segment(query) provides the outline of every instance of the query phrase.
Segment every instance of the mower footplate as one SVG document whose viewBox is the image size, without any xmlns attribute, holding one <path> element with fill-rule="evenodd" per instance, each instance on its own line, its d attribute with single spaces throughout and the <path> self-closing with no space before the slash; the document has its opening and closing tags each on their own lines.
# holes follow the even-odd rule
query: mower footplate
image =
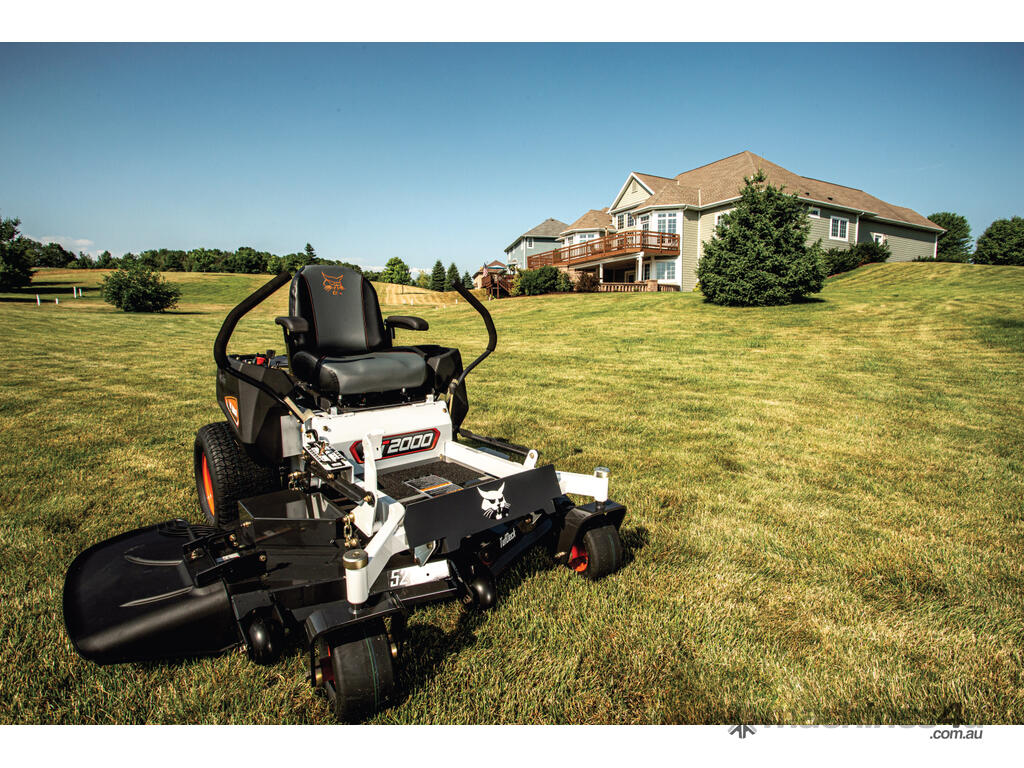
<svg viewBox="0 0 1024 768">
<path fill-rule="evenodd" d="M 239 644 L 240 638 L 227 591 L 220 580 L 198 588 L 183 561 L 183 545 L 196 537 L 187 523 L 177 520 L 131 531 L 93 546 L 77 557 L 68 570 L 63 593 L 63 611 L 68 634 L 77 652 L 85 658 L 99 664 L 152 661 L 215 654 Z"/>
</svg>

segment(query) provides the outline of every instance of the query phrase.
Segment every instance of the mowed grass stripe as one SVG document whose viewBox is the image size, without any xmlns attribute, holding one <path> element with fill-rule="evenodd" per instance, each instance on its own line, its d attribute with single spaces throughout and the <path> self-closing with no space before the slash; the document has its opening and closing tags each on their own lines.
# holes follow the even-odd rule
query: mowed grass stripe
<svg viewBox="0 0 1024 768">
<path fill-rule="evenodd" d="M 411 617 L 412 650 L 397 667 L 398 702 L 374 722 L 801 722 L 928 723 L 957 703 L 971 722 L 1020 722 L 1024 713 L 1022 526 L 1024 522 L 1024 269 L 947 264 L 875 264 L 829 281 L 819 301 L 784 308 L 730 309 L 709 306 L 692 294 L 551 296 L 490 302 L 499 334 L 498 352 L 470 376 L 470 428 L 536 447 L 560 468 L 590 473 L 597 464 L 611 467 L 613 496 L 631 508 L 623 529 L 628 564 L 621 572 L 593 585 L 535 552 L 501 580 L 499 610 L 479 617 L 450 604 L 427 607 Z M 64 635 L 59 605 L 64 569 L 82 548 L 125 529 L 177 516 L 200 520 L 191 474 L 191 442 L 198 426 L 221 417 L 213 399 L 212 341 L 227 309 L 266 278 L 257 275 L 172 275 L 184 288 L 178 315 L 133 316 L 116 313 L 92 295 L 37 307 L 22 294 L 0 296 L 0 321 L 8 352 L 0 390 L 0 509 L 0 657 L 8 671 L 0 681 L 0 719 L 6 722 L 328 722 L 329 710 L 305 684 L 305 657 L 297 652 L 273 668 L 255 667 L 242 652 L 177 664 L 99 668 L 79 660 Z M 467 306 L 416 307 L 432 326 L 425 334 L 401 332 L 399 341 L 457 345 L 468 362 L 486 343 L 482 322 Z M 273 317 L 287 309 L 283 291 L 240 324 L 233 350 L 283 348 Z M 95 274 L 43 271 L 37 278 L 55 292 Z"/>
</svg>

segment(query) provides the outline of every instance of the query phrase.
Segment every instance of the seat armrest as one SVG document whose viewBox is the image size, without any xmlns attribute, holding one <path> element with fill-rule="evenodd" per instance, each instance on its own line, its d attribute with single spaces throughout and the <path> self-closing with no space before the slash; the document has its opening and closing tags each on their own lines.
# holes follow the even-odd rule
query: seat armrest
<svg viewBox="0 0 1024 768">
<path fill-rule="evenodd" d="M 294 316 L 281 316 L 276 318 L 275 322 L 290 333 L 304 333 L 309 331 L 309 323 L 305 318 Z"/>
<path fill-rule="evenodd" d="M 401 328 L 406 330 L 425 331 L 429 329 L 429 325 L 427 321 L 421 318 L 410 316 L 390 316 L 385 319 L 385 323 L 389 329 Z"/>
</svg>

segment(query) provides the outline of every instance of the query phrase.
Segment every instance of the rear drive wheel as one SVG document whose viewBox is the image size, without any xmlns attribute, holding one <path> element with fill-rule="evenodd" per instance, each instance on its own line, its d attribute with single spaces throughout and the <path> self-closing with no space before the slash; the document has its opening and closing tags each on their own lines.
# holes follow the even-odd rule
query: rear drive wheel
<svg viewBox="0 0 1024 768">
<path fill-rule="evenodd" d="M 322 660 L 323 685 L 334 706 L 335 714 L 339 722 L 354 722 L 372 715 L 384 707 L 394 688 L 393 656 L 395 648 L 385 629 L 383 619 L 367 621 L 353 628 L 353 633 L 344 641 L 330 648 L 329 659 Z"/>
<path fill-rule="evenodd" d="M 279 475 L 276 469 L 263 467 L 255 463 L 242 449 L 236 441 L 231 426 L 226 422 L 216 422 L 204 426 L 198 430 L 194 445 L 194 472 L 200 506 L 209 524 L 227 527 L 238 520 L 238 500 L 278 489 Z"/>
<path fill-rule="evenodd" d="M 585 577 L 593 581 L 620 569 L 623 561 L 623 548 L 617 529 L 610 523 L 586 531 L 572 547 L 567 563 L 568 567 Z"/>
</svg>

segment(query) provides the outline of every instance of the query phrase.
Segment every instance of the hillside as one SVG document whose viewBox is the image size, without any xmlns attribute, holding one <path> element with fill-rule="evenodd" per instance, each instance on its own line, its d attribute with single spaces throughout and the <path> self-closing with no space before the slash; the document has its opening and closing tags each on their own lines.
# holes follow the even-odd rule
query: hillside
<svg viewBox="0 0 1024 768">
<path fill-rule="evenodd" d="M 1024 268 L 909 263 L 872 265 L 829 280 L 819 299 L 791 307 L 738 309 L 710 306 L 692 293 L 561 295 L 489 302 L 499 334 L 498 350 L 468 378 L 471 429 L 535 447 L 559 468 L 590 473 L 598 464 L 611 468 L 612 497 L 630 508 L 622 530 L 629 561 L 620 573 L 591 585 L 537 553 L 499 581 L 499 609 L 481 618 L 449 603 L 415 612 L 409 621 L 416 651 L 400 665 L 397 703 L 373 722 L 538 723 L 934 723 L 955 703 L 966 722 L 1015 723 L 1024 715 Z M 185 291 L 179 313 L 129 316 L 112 311 L 93 294 L 73 301 L 67 281 L 94 275 L 46 273 L 38 290 L 60 293 L 61 305 L 34 306 L 34 291 L 0 297 L 0 332 L 8 343 L 0 393 L 0 426 L 6 442 L 0 463 L 0 664 L 0 722 L 323 722 L 328 714 L 304 682 L 306 657 L 297 651 L 275 667 L 254 667 L 241 651 L 213 659 L 152 666 L 97 668 L 76 657 L 62 631 L 59 604 L 64 568 L 81 548 L 124 529 L 179 516 L 197 520 L 190 451 L 196 428 L 221 416 L 213 401 L 212 341 L 227 309 L 264 278 L 246 276 L 174 275 Z M 483 350 L 487 334 L 469 306 L 420 306 L 428 333 L 399 332 L 399 341 L 458 345 L 467 361 Z M 270 316 L 283 313 L 283 291 L 240 327 L 233 348 L 253 350 L 283 345 Z"/>
</svg>

